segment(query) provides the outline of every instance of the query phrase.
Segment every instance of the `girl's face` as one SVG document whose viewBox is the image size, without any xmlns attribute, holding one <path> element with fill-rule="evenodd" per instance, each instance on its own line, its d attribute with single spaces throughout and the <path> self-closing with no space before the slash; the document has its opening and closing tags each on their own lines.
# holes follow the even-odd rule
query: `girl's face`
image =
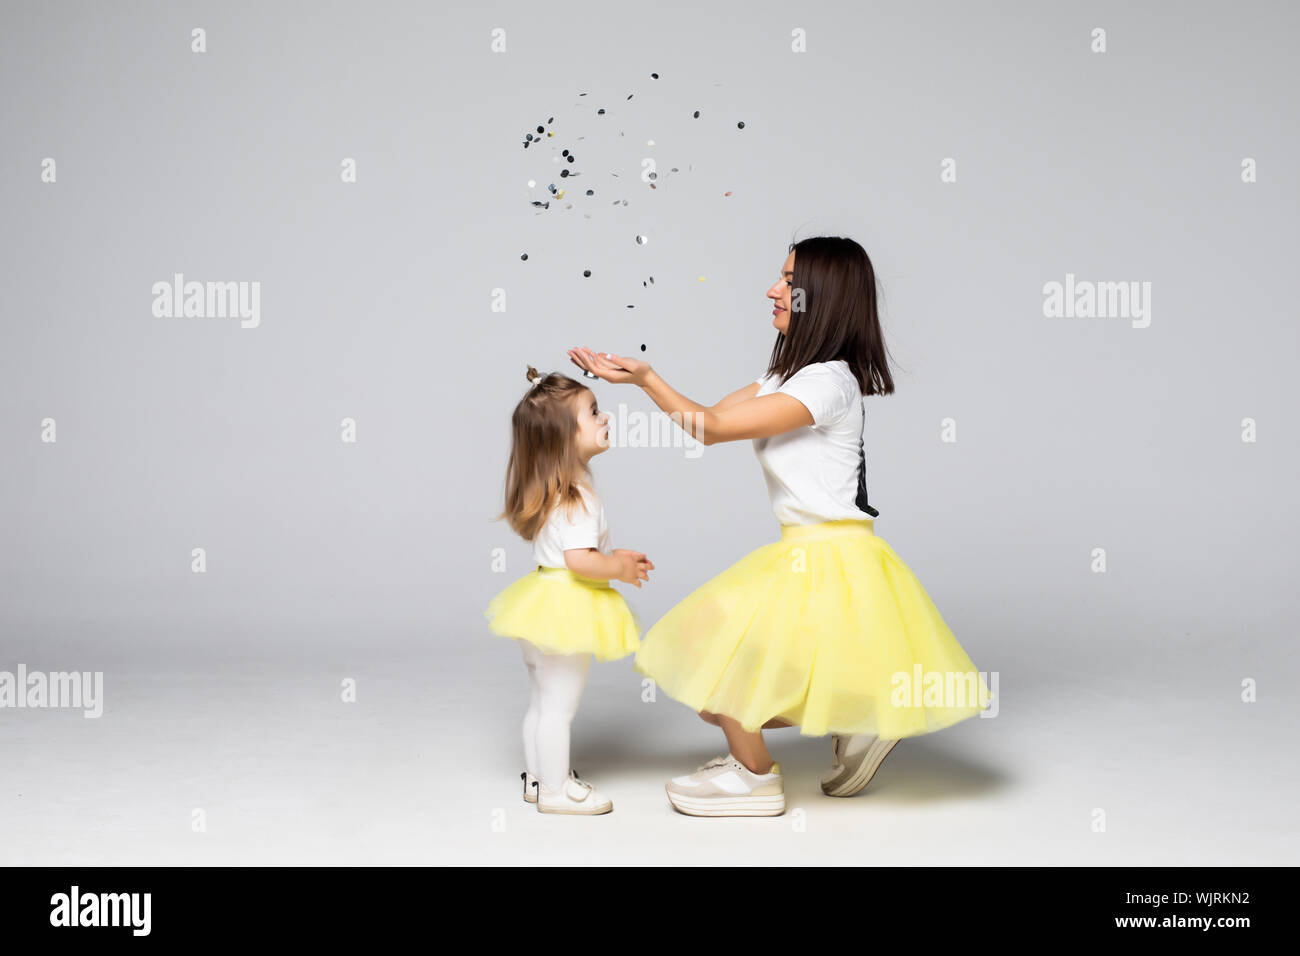
<svg viewBox="0 0 1300 956">
<path fill-rule="evenodd" d="M 571 401 L 578 427 L 577 442 L 580 456 L 584 462 L 609 448 L 608 433 L 608 415 L 599 409 L 594 394 L 588 389 L 583 389 Z"/>
<path fill-rule="evenodd" d="M 773 326 L 783 334 L 787 332 L 789 321 L 789 312 L 791 305 L 791 292 L 793 280 L 794 253 L 792 250 L 781 268 L 781 277 L 766 293 L 767 297 L 773 301 Z"/>
</svg>

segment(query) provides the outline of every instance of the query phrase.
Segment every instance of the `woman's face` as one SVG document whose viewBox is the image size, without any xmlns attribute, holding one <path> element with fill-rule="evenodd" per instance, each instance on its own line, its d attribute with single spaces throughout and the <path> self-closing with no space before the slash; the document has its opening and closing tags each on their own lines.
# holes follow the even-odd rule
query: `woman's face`
<svg viewBox="0 0 1300 956">
<path fill-rule="evenodd" d="M 589 389 L 582 389 L 571 400 L 578 428 L 577 438 L 579 454 L 584 461 L 608 449 L 608 415 L 599 410 L 594 394 Z"/>
<path fill-rule="evenodd" d="M 773 326 L 783 334 L 787 332 L 789 321 L 789 312 L 791 304 L 791 292 L 793 280 L 794 252 L 792 251 L 781 267 L 781 277 L 766 293 L 767 297 L 774 302 L 773 317 Z"/>
</svg>

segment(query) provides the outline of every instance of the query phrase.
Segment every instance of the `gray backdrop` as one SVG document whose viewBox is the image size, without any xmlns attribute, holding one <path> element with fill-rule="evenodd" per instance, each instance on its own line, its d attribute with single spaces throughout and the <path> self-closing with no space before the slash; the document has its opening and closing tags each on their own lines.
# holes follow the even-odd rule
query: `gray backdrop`
<svg viewBox="0 0 1300 956">
<path fill-rule="evenodd" d="M 66 709 L 0 709 L 0 801 L 5 863 L 376 862 L 1296 862 L 1283 790 L 1294 787 L 1297 484 L 1295 267 L 1295 8 L 1285 4 L 722 4 L 434 4 L 429 3 L 6 4 L 0 36 L 0 194 L 5 232 L 0 421 L 0 669 L 103 671 L 103 716 Z M 573 733 L 574 765 L 616 800 L 609 819 L 554 822 L 518 801 L 519 731 L 527 684 L 517 647 L 485 629 L 487 600 L 530 566 L 531 549 L 499 521 L 510 421 L 529 364 L 581 376 L 564 354 L 574 344 L 644 357 L 679 391 L 708 404 L 761 374 L 775 336 L 766 298 L 793 237 L 852 235 L 876 265 L 898 393 L 867 400 L 868 483 L 880 533 L 916 573 L 979 668 L 999 675 L 1000 712 L 900 746 L 862 797 L 830 802 L 816 788 L 830 748 L 789 730 L 769 735 L 795 813 L 766 821 L 702 821 L 673 814 L 661 783 L 726 749 L 718 733 L 669 698 L 647 705 L 629 661 L 595 666 Z M 645 550 L 658 566 L 645 588 L 619 587 L 649 624 L 703 581 L 779 534 L 748 441 L 688 454 L 682 447 L 617 447 L 593 462 L 616 546 Z M 153 286 L 178 274 L 196 282 L 260 283 L 260 319 L 155 315 Z M 1046 316 L 1045 283 L 1150 283 L 1150 318 Z M 593 383 L 599 402 L 617 414 L 655 410 L 639 388 Z M 554 117 L 555 138 L 523 150 L 524 133 Z M 660 173 L 653 191 L 639 176 L 648 156 Z M 539 211 L 551 181 L 569 194 Z"/>
</svg>

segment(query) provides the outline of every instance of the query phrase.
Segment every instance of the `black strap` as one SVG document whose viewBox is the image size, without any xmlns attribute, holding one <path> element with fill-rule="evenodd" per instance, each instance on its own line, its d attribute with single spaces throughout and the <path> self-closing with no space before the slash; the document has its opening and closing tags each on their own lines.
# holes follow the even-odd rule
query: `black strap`
<svg viewBox="0 0 1300 956">
<path fill-rule="evenodd" d="M 862 511 L 874 517 L 879 515 L 879 511 L 869 505 L 865 477 L 865 454 L 864 445 L 865 423 L 865 409 L 864 407 L 863 424 L 863 431 L 860 437 L 860 461 L 858 477 L 858 490 L 855 504 Z"/>
</svg>

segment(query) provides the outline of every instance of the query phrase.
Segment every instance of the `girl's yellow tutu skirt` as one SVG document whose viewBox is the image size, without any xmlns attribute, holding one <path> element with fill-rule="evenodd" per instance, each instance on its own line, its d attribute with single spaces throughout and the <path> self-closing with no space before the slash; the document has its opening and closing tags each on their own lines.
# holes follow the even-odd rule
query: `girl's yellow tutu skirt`
<svg viewBox="0 0 1300 956">
<path fill-rule="evenodd" d="M 916 577 L 883 539 L 875 536 L 871 520 L 843 520 L 805 526 L 783 526 L 781 540 L 758 548 L 684 598 L 646 633 L 635 659 L 635 670 L 654 679 L 663 692 L 696 710 L 731 716 L 751 733 L 775 717 L 798 727 L 804 736 L 859 733 L 894 739 L 940 730 L 979 713 L 993 697 Z"/>
<path fill-rule="evenodd" d="M 616 660 L 635 652 L 638 648 L 641 623 L 621 594 L 607 582 L 577 576 L 568 568 L 539 567 L 517 580 L 495 596 L 485 611 L 491 631 L 501 636 L 527 640 L 546 653 L 568 654 L 590 652 L 600 661 Z"/>
</svg>

